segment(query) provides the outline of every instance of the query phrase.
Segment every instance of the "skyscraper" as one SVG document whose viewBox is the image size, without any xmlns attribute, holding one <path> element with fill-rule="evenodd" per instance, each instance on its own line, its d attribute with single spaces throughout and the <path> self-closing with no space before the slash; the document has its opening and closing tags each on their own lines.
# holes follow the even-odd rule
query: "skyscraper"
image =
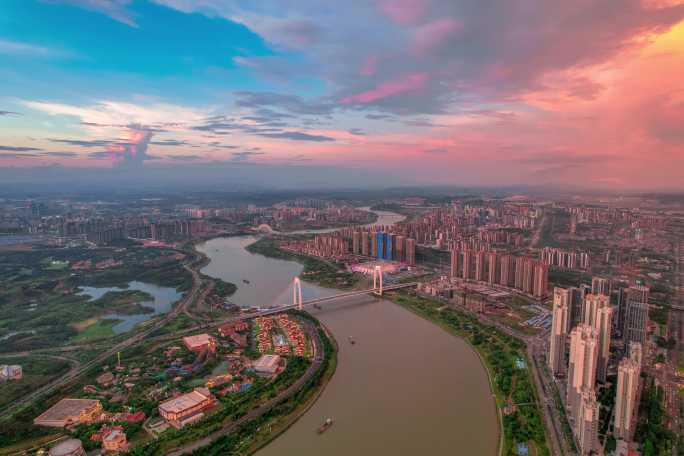
<svg viewBox="0 0 684 456">
<path fill-rule="evenodd" d="M 522 290 L 526 293 L 533 293 L 534 277 L 534 261 L 529 258 L 525 258 L 523 265 L 523 285 Z"/>
<path fill-rule="evenodd" d="M 571 298 L 570 321 L 570 328 L 573 328 L 582 322 L 582 310 L 584 306 L 584 292 L 582 288 L 570 288 Z"/>
<path fill-rule="evenodd" d="M 498 267 L 498 254 L 495 252 L 489 252 L 487 257 L 488 261 L 488 266 L 487 277 L 488 283 L 492 284 L 496 283 L 497 279 Z"/>
<path fill-rule="evenodd" d="M 581 395 L 578 417 L 574 427 L 578 445 L 579 454 L 584 456 L 592 454 L 598 445 L 599 409 L 599 405 L 596 399 L 596 394 L 594 388 L 584 388 Z"/>
<path fill-rule="evenodd" d="M 471 252 L 468 248 L 463 251 L 463 265 L 462 269 L 463 273 L 463 279 L 467 279 L 466 280 L 470 279 L 471 261 Z"/>
<path fill-rule="evenodd" d="M 610 353 L 610 347 L 612 324 L 612 320 L 614 309 L 608 306 L 598 308 L 595 326 L 598 332 L 598 342 L 599 340 L 597 367 L 597 379 L 601 382 L 605 382 L 606 378 Z"/>
<path fill-rule="evenodd" d="M 412 266 L 416 264 L 416 240 L 411 238 L 406 238 L 406 263 Z"/>
<path fill-rule="evenodd" d="M 450 276 L 452 277 L 456 277 L 458 276 L 459 268 L 459 263 L 460 253 L 458 249 L 454 248 L 451 249 L 450 258 Z"/>
<path fill-rule="evenodd" d="M 352 250 L 353 254 L 358 255 L 362 254 L 361 253 L 361 232 L 359 231 L 354 231 L 352 234 Z"/>
<path fill-rule="evenodd" d="M 514 287 L 518 289 L 523 289 L 524 277 L 523 273 L 525 261 L 525 257 L 515 257 L 515 266 Z"/>
<path fill-rule="evenodd" d="M 592 277 L 592 285 L 591 294 L 600 294 L 610 296 L 611 290 L 611 283 L 609 279 L 598 277 Z"/>
<path fill-rule="evenodd" d="M 642 286 L 634 286 L 627 289 L 626 304 L 626 312 L 624 325 L 625 325 L 623 337 L 626 347 L 631 342 L 639 342 L 642 346 L 646 343 L 647 335 L 648 306 L 649 288 Z"/>
<path fill-rule="evenodd" d="M 581 394 L 584 388 L 593 388 L 596 382 L 596 369 L 598 353 L 598 335 L 596 329 L 583 323 L 581 323 L 571 331 L 570 338 L 570 353 L 568 370 L 567 389 L 567 397 L 566 404 L 575 423 L 579 415 Z"/>
<path fill-rule="evenodd" d="M 593 294 L 587 294 L 584 299 L 584 305 L 582 311 L 582 322 L 589 325 L 596 327 L 596 322 L 598 311 L 601 308 L 609 306 L 609 299 L 607 295 Z"/>
<path fill-rule="evenodd" d="M 627 441 L 631 440 L 633 432 L 633 427 L 637 404 L 636 401 L 638 390 L 640 370 L 636 360 L 631 357 L 625 357 L 620 362 L 618 368 L 618 375 L 614 414 L 614 433 L 616 437 Z"/>
<path fill-rule="evenodd" d="M 475 254 L 475 281 L 484 281 L 484 271 L 485 255 L 484 251 L 477 251 Z"/>
<path fill-rule="evenodd" d="M 628 356 L 635 361 L 640 372 L 642 368 L 643 354 L 642 344 L 638 342 L 630 342 L 628 347 L 629 349 Z"/>
<path fill-rule="evenodd" d="M 365 256 L 369 256 L 370 252 L 369 251 L 369 235 L 367 232 L 363 231 L 359 234 L 361 234 L 361 254 Z"/>
<path fill-rule="evenodd" d="M 548 359 L 550 369 L 555 376 L 560 376 L 566 374 L 566 341 L 569 329 L 570 292 L 566 289 L 555 287 L 554 292 L 553 309 L 552 324 L 550 336 L 550 347 Z"/>
<path fill-rule="evenodd" d="M 511 282 L 510 279 L 513 268 L 512 264 L 513 260 L 510 255 L 504 255 L 501 257 L 500 268 L 500 277 L 499 284 L 506 286 L 510 286 Z"/>
<path fill-rule="evenodd" d="M 548 286 L 548 266 L 541 263 L 537 263 L 534 268 L 534 283 L 533 292 L 534 296 L 539 298 L 545 296 Z"/>
</svg>

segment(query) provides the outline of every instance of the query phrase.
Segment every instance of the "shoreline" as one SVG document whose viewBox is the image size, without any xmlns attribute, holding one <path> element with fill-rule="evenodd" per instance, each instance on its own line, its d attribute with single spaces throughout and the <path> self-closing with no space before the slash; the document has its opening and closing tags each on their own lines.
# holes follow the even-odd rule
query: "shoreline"
<svg viewBox="0 0 684 456">
<path fill-rule="evenodd" d="M 334 348 L 333 356 L 330 364 L 326 369 L 322 376 L 322 384 L 316 389 L 311 397 L 303 404 L 290 414 L 283 417 L 285 421 L 282 428 L 278 429 L 276 433 L 272 435 L 253 449 L 247 452 L 248 455 L 253 455 L 257 453 L 261 450 L 266 447 L 286 432 L 295 424 L 313 407 L 325 390 L 332 379 L 337 369 L 337 365 L 338 343 L 330 331 L 320 320 L 316 319 L 325 333 Z M 312 318 L 316 318 L 311 315 Z"/>
<path fill-rule="evenodd" d="M 443 330 L 451 336 L 461 339 L 476 355 L 480 363 L 487 375 L 490 393 L 494 399 L 494 407 L 496 411 L 499 436 L 496 455 L 503 456 L 505 434 L 504 433 L 502 408 L 499 406 L 497 393 L 494 384 L 493 376 L 490 367 L 479 350 L 464 337 L 457 334 L 446 325 L 443 324 L 426 317 L 418 312 L 412 307 L 397 302 L 390 298 L 381 298 L 386 300 L 407 310 L 418 317 L 427 321 L 435 325 Z"/>
</svg>

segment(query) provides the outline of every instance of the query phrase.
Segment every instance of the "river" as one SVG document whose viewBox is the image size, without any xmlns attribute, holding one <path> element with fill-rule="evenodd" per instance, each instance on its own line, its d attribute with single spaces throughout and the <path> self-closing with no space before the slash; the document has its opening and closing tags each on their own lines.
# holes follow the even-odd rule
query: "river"
<svg viewBox="0 0 684 456">
<path fill-rule="evenodd" d="M 393 303 L 369 297 L 340 301 L 313 312 L 332 332 L 339 344 L 337 371 L 313 407 L 285 433 L 259 452 L 258 456 L 427 455 L 495 455 L 498 441 L 498 426 L 494 401 L 489 388 L 486 373 L 474 351 L 466 343 Z M 291 303 L 291 280 L 302 271 L 302 266 L 295 262 L 268 258 L 248 252 L 243 248 L 257 238 L 248 236 L 214 239 L 197 246 L 212 260 L 201 272 L 239 285 L 231 300 L 241 306 L 264 306 Z M 304 300 L 337 292 L 303 282 Z M 315 431 L 328 416 L 334 419 L 334 425 L 321 436 Z M 347 340 L 352 335 L 358 343 L 351 345 Z"/>
</svg>

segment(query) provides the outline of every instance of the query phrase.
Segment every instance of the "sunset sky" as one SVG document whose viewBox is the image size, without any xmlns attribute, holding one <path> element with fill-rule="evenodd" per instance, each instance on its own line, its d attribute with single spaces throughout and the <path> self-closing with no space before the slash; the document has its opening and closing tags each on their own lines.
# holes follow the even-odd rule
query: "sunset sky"
<svg viewBox="0 0 684 456">
<path fill-rule="evenodd" d="M 379 0 L 375 1 L 247 0 L 1 0 L 0 5 L 0 168 L 17 167 L 111 168 L 144 170 L 162 166 L 177 171 L 202 164 L 356 170 L 380 170 L 408 183 L 471 185 L 552 184 L 618 189 L 684 189 L 684 1 L 650 0 Z"/>
</svg>

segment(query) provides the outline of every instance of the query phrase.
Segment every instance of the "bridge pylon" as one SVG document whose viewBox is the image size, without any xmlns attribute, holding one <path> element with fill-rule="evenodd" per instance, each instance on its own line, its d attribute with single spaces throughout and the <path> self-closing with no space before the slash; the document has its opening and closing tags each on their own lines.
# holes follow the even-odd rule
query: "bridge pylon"
<svg viewBox="0 0 684 456">
<path fill-rule="evenodd" d="M 378 265 L 376 265 L 373 272 L 373 289 L 375 294 L 382 297 L 383 291 L 383 277 L 382 268 Z"/>
<path fill-rule="evenodd" d="M 293 305 L 297 306 L 298 310 L 303 310 L 303 302 L 302 295 L 301 282 L 299 277 L 295 277 L 293 283 Z"/>
</svg>

